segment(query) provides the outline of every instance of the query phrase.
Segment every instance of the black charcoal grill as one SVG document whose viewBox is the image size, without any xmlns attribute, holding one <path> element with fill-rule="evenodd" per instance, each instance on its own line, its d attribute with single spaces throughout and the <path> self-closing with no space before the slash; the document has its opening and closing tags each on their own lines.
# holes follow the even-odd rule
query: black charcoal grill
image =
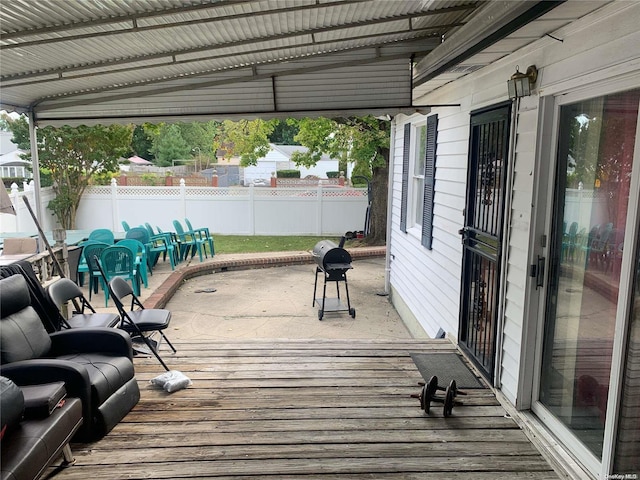
<svg viewBox="0 0 640 480">
<path fill-rule="evenodd" d="M 312 254 L 317 265 L 314 289 L 313 305 L 319 305 L 318 316 L 319 320 L 322 320 L 325 312 L 332 312 L 347 311 L 354 319 L 356 314 L 355 309 L 351 307 L 348 289 L 347 277 L 346 272 L 352 268 L 351 263 L 351 257 L 348 251 L 343 248 L 345 238 L 343 236 L 339 246 L 329 240 L 323 240 L 319 242 L 314 246 Z M 327 282 L 336 282 L 336 287 L 337 297 L 331 298 L 326 297 Z M 316 295 L 318 280 L 318 275 L 322 273 L 324 280 L 322 299 L 318 299 Z M 340 294 L 339 282 L 344 282 L 346 295 L 347 304 L 346 305 L 341 301 Z"/>
</svg>

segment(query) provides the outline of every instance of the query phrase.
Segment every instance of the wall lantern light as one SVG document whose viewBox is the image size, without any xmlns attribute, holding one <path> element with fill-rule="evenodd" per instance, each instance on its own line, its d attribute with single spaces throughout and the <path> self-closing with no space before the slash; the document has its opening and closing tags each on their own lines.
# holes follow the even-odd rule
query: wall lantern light
<svg viewBox="0 0 640 480">
<path fill-rule="evenodd" d="M 537 69 L 534 65 L 527 67 L 526 73 L 520 72 L 518 66 L 516 67 L 516 71 L 507 82 L 508 86 L 509 99 L 515 99 L 531 95 L 531 86 L 537 81 Z"/>
</svg>

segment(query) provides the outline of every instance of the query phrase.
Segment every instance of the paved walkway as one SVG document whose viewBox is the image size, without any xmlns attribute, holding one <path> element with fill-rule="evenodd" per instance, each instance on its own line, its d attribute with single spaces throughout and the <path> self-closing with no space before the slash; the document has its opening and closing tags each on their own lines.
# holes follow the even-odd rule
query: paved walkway
<svg viewBox="0 0 640 480">
<path fill-rule="evenodd" d="M 355 320 L 346 312 L 325 312 L 322 322 L 318 320 L 318 306 L 312 306 L 315 275 L 315 265 L 309 252 L 282 252 L 251 254 L 217 255 L 200 263 L 197 257 L 188 262 L 181 263 L 175 271 L 171 271 L 169 263 L 160 260 L 149 280 L 149 288 L 142 288 L 141 297 L 146 307 L 169 308 L 173 314 L 169 336 L 171 340 L 275 339 L 279 338 L 302 339 L 405 339 L 412 338 L 384 293 L 385 260 L 383 248 L 358 248 L 350 250 L 354 261 L 347 275 L 351 305 L 356 311 Z M 91 303 L 100 311 L 116 311 L 111 300 L 108 308 L 104 308 L 104 296 L 100 293 L 94 296 Z M 336 297 L 336 283 L 327 284 L 327 298 Z M 322 275 L 318 275 L 317 297 L 322 298 Z M 345 300 L 344 282 L 339 282 L 341 299 Z"/>
</svg>

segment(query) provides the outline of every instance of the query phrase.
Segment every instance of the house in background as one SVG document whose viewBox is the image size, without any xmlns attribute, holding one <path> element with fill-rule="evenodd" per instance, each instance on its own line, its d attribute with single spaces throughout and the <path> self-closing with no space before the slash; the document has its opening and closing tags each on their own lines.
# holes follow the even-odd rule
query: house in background
<svg viewBox="0 0 640 480">
<path fill-rule="evenodd" d="M 390 235 L 388 239 L 389 286 L 392 302 L 415 336 L 434 336 L 443 331 L 463 349 L 504 401 L 512 405 L 521 423 L 537 438 L 547 438 L 548 453 L 555 456 L 579 478 L 611 478 L 611 472 L 636 479 L 640 466 L 640 255 L 640 2 L 566 2 L 493 45 L 489 44 L 452 68 L 415 65 L 414 105 L 426 105 L 422 113 L 396 116 L 393 121 Z M 509 96 L 508 80 L 524 81 L 531 91 Z M 525 38 L 544 27 L 549 34 L 528 45 Z M 561 21 L 561 12 L 571 12 L 576 20 Z M 527 45 L 509 50 L 508 45 Z"/>
<path fill-rule="evenodd" d="M 323 179 L 327 179 L 327 172 L 338 171 L 338 160 L 330 158 L 328 155 L 323 155 L 320 161 L 316 165 L 311 167 L 297 166 L 291 159 L 293 153 L 297 151 L 305 152 L 309 150 L 306 147 L 294 145 L 280 145 L 270 144 L 271 149 L 266 156 L 258 160 L 257 165 L 253 166 L 244 167 L 244 185 L 269 185 L 272 173 L 281 170 L 300 170 L 300 178 L 304 178 L 310 175 Z"/>
<path fill-rule="evenodd" d="M 32 178 L 32 174 L 29 169 L 31 162 L 27 160 L 23 160 L 20 156 L 27 152 L 19 149 L 17 145 L 11 141 L 13 134 L 10 132 L 0 131 L 0 177 L 5 178 Z"/>
</svg>

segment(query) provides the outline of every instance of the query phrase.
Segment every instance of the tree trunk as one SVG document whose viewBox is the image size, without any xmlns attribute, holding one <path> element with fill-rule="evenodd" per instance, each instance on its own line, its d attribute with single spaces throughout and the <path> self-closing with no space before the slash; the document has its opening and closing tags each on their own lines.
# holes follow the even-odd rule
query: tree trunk
<svg viewBox="0 0 640 480">
<path fill-rule="evenodd" d="M 380 155 L 384 158 L 385 162 L 384 166 L 373 167 L 371 183 L 372 195 L 370 215 L 370 233 L 366 238 L 366 243 L 370 245 L 385 245 L 386 241 L 387 221 L 388 176 L 389 170 L 389 148 L 379 150 Z"/>
</svg>

